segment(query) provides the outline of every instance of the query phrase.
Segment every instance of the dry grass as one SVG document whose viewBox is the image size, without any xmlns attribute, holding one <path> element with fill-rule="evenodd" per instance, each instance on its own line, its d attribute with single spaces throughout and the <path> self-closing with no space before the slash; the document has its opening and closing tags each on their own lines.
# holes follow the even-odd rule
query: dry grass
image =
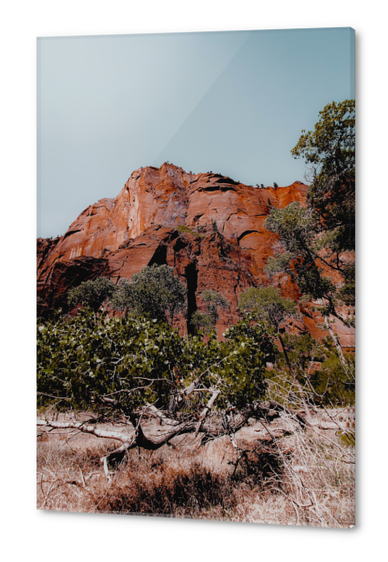
<svg viewBox="0 0 388 562">
<path fill-rule="evenodd" d="M 354 487 L 354 466 L 351 462 L 354 448 L 344 443 L 333 431 L 315 431 L 303 432 L 294 430 L 291 436 L 263 448 L 257 437 L 266 430 L 257 422 L 251 427 L 245 428 L 236 435 L 236 443 L 243 454 L 235 449 L 227 436 L 202 446 L 190 436 L 174 438 L 172 447 L 165 446 L 152 454 L 146 451 L 131 450 L 125 463 L 119 467 L 110 483 L 106 479 L 99 458 L 105 454 L 107 447 L 114 448 L 116 443 L 65 431 L 45 434 L 38 439 L 37 498 L 38 509 L 90 512 L 131 513 L 205 519 L 222 519 L 270 524 L 307 525 L 330 527 L 349 527 L 355 524 Z M 290 420 L 281 420 L 277 425 L 292 427 Z"/>
<path fill-rule="evenodd" d="M 292 454 L 284 464 L 284 470 L 281 478 L 272 478 L 272 486 L 268 487 L 264 494 L 255 498 L 252 494 L 239 504 L 235 511 L 235 520 L 270 524 L 303 525 L 326 527 L 348 528 L 355 524 L 355 508 L 354 465 L 339 461 L 340 456 L 335 446 L 329 446 L 320 437 L 297 434 L 292 439 Z"/>
</svg>

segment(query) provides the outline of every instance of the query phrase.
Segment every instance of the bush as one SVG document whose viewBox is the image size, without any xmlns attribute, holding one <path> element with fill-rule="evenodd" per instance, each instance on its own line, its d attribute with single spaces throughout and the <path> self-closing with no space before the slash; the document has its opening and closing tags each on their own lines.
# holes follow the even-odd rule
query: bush
<svg viewBox="0 0 388 562">
<path fill-rule="evenodd" d="M 230 404 L 240 407 L 262 397 L 265 391 L 264 376 L 268 342 L 263 331 L 258 327 L 256 337 L 252 338 L 239 330 L 228 332 L 226 342 L 218 342 L 215 336 L 211 336 L 207 343 L 197 336 L 182 337 L 167 324 L 159 323 L 149 318 L 137 318 L 131 317 L 109 318 L 106 313 L 96 313 L 85 307 L 75 318 L 60 318 L 55 321 L 39 322 L 37 339 L 38 347 L 37 363 L 38 371 L 38 406 L 56 402 L 61 408 L 98 408 L 101 412 L 112 409 L 112 405 L 103 401 L 100 396 L 115 396 L 115 407 L 118 412 L 130 413 L 136 408 L 149 403 L 156 403 L 157 407 L 167 407 L 179 394 L 180 390 L 209 368 L 201 380 L 204 387 L 211 388 L 216 380 L 222 394 L 217 401 L 218 407 L 225 407 Z M 181 406 L 192 411 L 201 406 L 201 401 L 207 399 L 199 392 L 189 402 Z"/>
<path fill-rule="evenodd" d="M 346 368 L 341 362 L 333 343 L 328 337 L 321 342 L 317 341 L 308 334 L 296 335 L 284 334 L 282 338 L 293 372 L 287 372 L 287 365 L 283 353 L 276 350 L 273 370 L 267 371 L 267 378 L 270 382 L 271 398 L 282 403 L 290 398 L 295 401 L 299 401 L 302 393 L 310 404 L 321 405 L 329 407 L 342 406 L 352 406 L 355 402 L 355 380 L 354 357 L 349 355 L 346 359 Z M 320 364 L 320 368 L 311 369 L 311 366 L 316 363 Z"/>
<path fill-rule="evenodd" d="M 202 330 L 205 335 L 209 335 L 213 332 L 215 328 L 215 324 L 213 318 L 207 313 L 202 313 L 196 310 L 191 319 L 191 325 L 196 333 Z"/>
<path fill-rule="evenodd" d="M 281 297 L 279 290 L 271 286 L 259 288 L 250 287 L 240 294 L 238 304 L 239 310 L 243 313 L 249 313 L 257 319 L 268 322 L 266 323 L 278 333 L 281 322 L 288 318 L 297 318 L 300 316 L 296 305 L 291 299 Z"/>
<path fill-rule="evenodd" d="M 206 236 L 204 235 L 199 233 L 185 225 L 180 225 L 175 229 L 179 232 L 185 233 L 189 233 L 197 237 L 203 238 Z M 187 214 L 186 212 L 185 217 Z"/>
<path fill-rule="evenodd" d="M 77 287 L 70 289 L 68 296 L 68 304 L 73 307 L 79 304 L 90 306 L 93 310 L 97 311 L 104 302 L 111 298 L 115 290 L 115 286 L 112 280 L 105 277 L 99 277 L 96 279 L 83 282 Z"/>
<path fill-rule="evenodd" d="M 355 376 L 354 357 L 347 356 L 347 368 L 345 369 L 336 355 L 332 354 L 327 360 L 323 362 L 321 370 L 317 371 L 309 378 L 315 394 L 314 398 L 316 403 L 328 406 L 353 406 L 355 403 Z"/>
<path fill-rule="evenodd" d="M 130 281 L 126 279 L 122 279 L 114 297 L 111 302 L 112 307 L 118 310 L 124 310 L 129 307 L 138 315 L 148 314 L 153 318 L 159 321 L 166 321 L 168 316 L 172 324 L 176 314 L 184 309 L 186 302 L 186 287 L 174 274 L 174 270 L 166 265 L 159 266 L 155 264 L 153 266 L 143 268 L 140 272 L 133 275 Z"/>
<path fill-rule="evenodd" d="M 218 308 L 227 309 L 230 305 L 229 301 L 219 292 L 212 290 L 205 290 L 200 295 L 202 300 L 206 305 L 207 312 L 203 313 L 197 311 L 192 315 L 191 324 L 196 331 L 202 329 L 205 334 L 211 334 L 215 329 L 216 324 L 219 318 Z"/>
</svg>

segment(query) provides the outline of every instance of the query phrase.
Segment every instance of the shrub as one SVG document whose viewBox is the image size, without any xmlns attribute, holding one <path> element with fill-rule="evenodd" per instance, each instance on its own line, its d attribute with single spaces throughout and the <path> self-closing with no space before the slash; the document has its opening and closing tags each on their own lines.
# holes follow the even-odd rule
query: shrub
<svg viewBox="0 0 388 562">
<path fill-rule="evenodd" d="M 203 238 L 204 236 L 204 235 L 199 233 L 185 225 L 179 225 L 176 229 L 178 232 L 189 233 L 195 236 Z"/>
<path fill-rule="evenodd" d="M 326 338 L 321 342 L 317 341 L 308 334 L 295 335 L 283 334 L 282 341 L 287 353 L 289 363 L 292 367 L 292 373 L 287 372 L 287 363 L 283 354 L 277 350 L 273 369 L 267 372 L 267 378 L 270 382 L 271 398 L 283 403 L 291 396 L 294 401 L 298 401 L 303 393 L 310 404 L 332 407 L 339 406 L 352 406 L 355 402 L 355 383 L 354 358 L 350 354 L 346 359 L 346 368 L 342 363 L 330 338 Z M 310 368 L 316 363 L 320 364 L 320 368 Z"/>
<path fill-rule="evenodd" d="M 114 282 L 105 277 L 99 277 L 96 279 L 83 282 L 77 287 L 70 289 L 68 296 L 68 302 L 69 306 L 76 306 L 77 304 L 88 305 L 94 310 L 97 311 L 103 303 L 109 299 L 114 294 L 115 288 Z"/>
<path fill-rule="evenodd" d="M 155 264 L 153 266 L 144 268 L 138 273 L 132 276 L 130 282 L 126 279 L 122 279 L 115 295 L 111 302 L 112 307 L 119 310 L 124 310 L 129 307 L 138 315 L 148 314 L 158 321 L 166 321 L 168 317 L 172 323 L 176 314 L 184 309 L 186 302 L 186 287 L 174 274 L 174 270 L 166 265 L 159 266 Z"/>
<path fill-rule="evenodd" d="M 217 322 L 219 318 L 218 308 L 227 309 L 230 305 L 229 301 L 219 292 L 212 290 L 206 290 L 201 293 L 201 298 L 206 305 L 206 311 L 204 314 L 197 311 L 192 315 L 191 324 L 196 330 L 202 329 L 206 335 L 214 331 Z"/>
<path fill-rule="evenodd" d="M 336 406 L 355 405 L 355 380 L 354 357 L 350 356 L 347 357 L 347 367 L 345 370 L 338 357 L 334 353 L 329 356 L 327 360 L 322 363 L 321 369 L 314 372 L 310 379 L 311 384 L 314 390 L 314 399 L 316 403 L 331 407 Z"/>
<path fill-rule="evenodd" d="M 228 332 L 226 341 L 219 343 L 214 335 L 206 343 L 196 336 L 182 337 L 166 323 L 159 323 L 149 318 L 122 317 L 109 318 L 106 313 L 98 314 L 85 307 L 75 318 L 62 318 L 44 323 L 39 322 L 37 339 L 38 347 L 37 363 L 38 371 L 38 407 L 54 402 L 63 408 L 97 408 L 100 412 L 113 411 L 128 413 L 148 403 L 156 403 L 158 407 L 167 407 L 186 385 L 204 373 L 201 382 L 206 388 L 212 387 L 216 381 L 221 394 L 216 403 L 220 408 L 231 404 L 240 407 L 262 397 L 265 392 L 264 374 L 267 352 L 267 342 L 264 332 L 258 327 L 256 337 L 252 338 L 240 331 Z M 199 394 L 191 398 L 184 406 L 192 411 L 201 406 L 203 395 Z M 110 401 L 104 402 L 101 397 L 115 396 L 115 407 Z"/>
<path fill-rule="evenodd" d="M 271 286 L 259 288 L 253 287 L 247 288 L 244 292 L 240 294 L 239 301 L 239 310 L 243 313 L 250 313 L 255 317 L 263 321 L 267 321 L 270 326 L 277 332 L 282 321 L 288 318 L 296 318 L 299 316 L 296 304 L 290 299 L 281 297 L 279 290 Z"/>
</svg>

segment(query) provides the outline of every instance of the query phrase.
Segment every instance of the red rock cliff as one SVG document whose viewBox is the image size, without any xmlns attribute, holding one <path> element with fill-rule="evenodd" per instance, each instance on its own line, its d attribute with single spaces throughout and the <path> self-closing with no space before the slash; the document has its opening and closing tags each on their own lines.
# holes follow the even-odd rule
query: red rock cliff
<svg viewBox="0 0 388 562">
<path fill-rule="evenodd" d="M 191 174 L 176 166 L 165 163 L 159 168 L 148 167 L 135 170 L 116 199 L 103 199 L 87 208 L 71 225 L 63 237 L 50 241 L 38 239 L 38 314 L 44 314 L 59 306 L 66 307 L 66 295 L 70 287 L 101 275 L 113 278 L 130 277 L 147 265 L 168 263 L 188 287 L 188 308 L 185 321 L 189 321 L 193 312 L 204 307 L 199 296 L 204 289 L 213 289 L 222 293 L 231 303 L 230 309 L 222 314 L 217 328 L 220 334 L 228 324 L 237 320 L 237 301 L 241 290 L 267 280 L 263 271 L 275 237 L 265 229 L 264 223 L 272 207 L 283 207 L 294 201 L 304 203 L 307 187 L 298 181 L 287 187 L 255 189 L 218 174 Z M 283 294 L 297 296 L 296 288 L 289 285 L 284 287 Z M 351 343 L 351 335 L 347 334 L 347 344 Z M 213 220 L 216 224 L 218 232 L 214 232 Z"/>
</svg>

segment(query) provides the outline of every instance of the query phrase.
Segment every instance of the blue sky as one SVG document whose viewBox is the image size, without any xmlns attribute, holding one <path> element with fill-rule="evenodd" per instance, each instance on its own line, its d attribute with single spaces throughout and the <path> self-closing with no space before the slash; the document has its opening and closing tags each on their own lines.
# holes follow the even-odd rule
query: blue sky
<svg viewBox="0 0 388 562">
<path fill-rule="evenodd" d="M 303 161 L 293 159 L 290 152 L 297 142 L 302 129 L 313 129 L 320 110 L 329 102 L 354 98 L 354 31 L 349 28 L 317 28 L 296 30 L 223 32 L 40 38 L 37 45 L 38 131 L 38 236 L 47 237 L 65 233 L 71 223 L 87 206 L 104 197 L 116 197 L 134 169 L 148 165 L 159 166 L 166 160 L 195 173 L 211 171 L 221 173 L 247 184 L 287 185 L 296 180 L 304 181 L 305 167 Z"/>
</svg>

